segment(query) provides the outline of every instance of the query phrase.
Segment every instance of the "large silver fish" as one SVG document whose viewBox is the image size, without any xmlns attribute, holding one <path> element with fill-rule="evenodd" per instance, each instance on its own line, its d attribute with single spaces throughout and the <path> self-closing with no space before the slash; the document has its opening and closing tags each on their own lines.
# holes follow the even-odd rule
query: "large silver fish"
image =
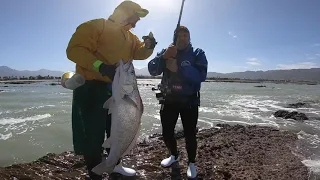
<svg viewBox="0 0 320 180">
<path fill-rule="evenodd" d="M 138 89 L 136 77 L 134 67 L 132 61 L 130 61 L 125 64 L 121 60 L 117 68 L 112 85 L 112 96 L 104 103 L 104 108 L 109 109 L 109 115 L 111 112 L 111 132 L 110 137 L 106 139 L 102 146 L 106 148 L 110 148 L 110 152 L 105 160 L 92 169 L 93 172 L 100 175 L 105 172 L 112 173 L 119 159 L 120 158 L 128 154 L 132 148 L 136 145 L 141 125 L 141 118 L 144 109 L 141 97 Z"/>
</svg>

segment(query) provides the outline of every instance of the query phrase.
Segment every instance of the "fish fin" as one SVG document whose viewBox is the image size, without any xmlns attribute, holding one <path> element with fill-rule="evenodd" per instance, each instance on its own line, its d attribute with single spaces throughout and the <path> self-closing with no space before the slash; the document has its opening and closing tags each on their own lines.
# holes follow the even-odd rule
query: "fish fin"
<svg viewBox="0 0 320 180">
<path fill-rule="evenodd" d="M 104 161 L 94 167 L 91 171 L 98 175 L 102 175 L 105 171 L 106 172 L 110 171 L 110 166 L 108 169 L 105 167 L 108 167 L 106 163 L 106 161 Z"/>
<path fill-rule="evenodd" d="M 102 145 L 104 148 L 111 148 L 111 138 L 109 137 L 110 138 L 106 139 Z"/>
<path fill-rule="evenodd" d="M 103 108 L 108 109 L 109 109 L 113 106 L 111 106 L 113 102 L 114 99 L 112 95 L 108 100 L 104 103 Z"/>
</svg>

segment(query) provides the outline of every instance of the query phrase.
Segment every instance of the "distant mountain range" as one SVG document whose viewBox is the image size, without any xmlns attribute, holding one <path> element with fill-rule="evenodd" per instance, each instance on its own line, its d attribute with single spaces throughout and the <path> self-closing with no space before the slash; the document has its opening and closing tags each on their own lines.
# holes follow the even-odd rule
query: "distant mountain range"
<svg viewBox="0 0 320 180">
<path fill-rule="evenodd" d="M 226 73 L 208 72 L 208 77 L 232 78 L 249 79 L 260 79 L 277 80 L 281 80 L 302 81 L 313 81 L 320 82 L 320 68 L 312 68 L 310 69 L 301 69 L 283 70 L 279 70 L 257 71 L 250 71 L 240 72 Z M 150 75 L 147 68 L 142 68 L 144 69 L 138 69 L 136 70 L 136 74 L 146 76 L 150 76 Z"/>
<path fill-rule="evenodd" d="M 315 81 L 320 82 L 320 68 L 312 68 L 310 69 L 303 69 L 283 70 L 279 70 L 257 71 L 250 71 L 240 72 L 226 73 L 208 72 L 208 77 L 232 78 L 249 79 L 259 79 L 280 80 L 284 80 L 307 81 Z M 41 76 L 49 76 L 59 77 L 65 72 L 58 71 L 54 71 L 43 69 L 36 71 L 31 71 L 25 70 L 21 71 L 10 68 L 6 66 L 0 66 L 0 77 L 9 76 L 18 76 L 23 77 L 36 76 L 40 75 Z M 136 69 L 136 74 L 143 76 L 150 76 L 147 68 L 140 69 Z"/>
<path fill-rule="evenodd" d="M 248 71 L 242 72 L 224 73 L 226 74 L 220 73 L 210 72 L 208 73 L 208 77 L 213 77 L 230 78 L 251 79 L 260 79 L 277 80 L 281 80 L 302 81 L 313 81 L 320 82 L 320 68 L 312 68 L 310 69 L 300 69 L 282 70 L 278 70 L 258 71 Z"/>
<path fill-rule="evenodd" d="M 20 77 L 39 76 L 37 75 L 44 76 L 50 76 L 59 77 L 65 72 L 57 71 L 53 71 L 44 69 L 36 70 L 38 71 L 21 70 L 23 71 L 13 69 L 6 66 L 0 66 L 0 77 L 9 76 L 16 76 Z"/>
</svg>

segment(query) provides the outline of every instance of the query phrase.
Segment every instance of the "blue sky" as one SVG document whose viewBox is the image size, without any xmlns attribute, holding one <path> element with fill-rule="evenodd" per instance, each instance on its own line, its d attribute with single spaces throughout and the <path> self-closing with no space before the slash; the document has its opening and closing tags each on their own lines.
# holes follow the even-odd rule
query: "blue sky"
<svg viewBox="0 0 320 180">
<path fill-rule="evenodd" d="M 181 24 L 187 26 L 191 32 L 191 39 L 194 46 L 202 48 L 206 53 L 209 64 L 209 71 L 221 72 L 225 73 L 239 71 L 320 67 L 320 0 L 314 0 L 204 0 L 186 0 Z M 121 0 L 96 0 L 92 1 L 84 0 L 30 0 L 26 1 L 16 0 L 2 0 L 0 4 L 0 64 L 19 70 L 36 70 L 44 68 L 52 70 L 73 71 L 75 64 L 66 58 L 65 50 L 68 42 L 75 29 L 80 23 L 95 18 L 108 17 Z M 137 26 L 133 31 L 139 38 L 153 31 L 158 44 L 153 55 L 147 61 L 135 61 L 136 68 L 146 67 L 149 60 L 155 56 L 157 52 L 166 47 L 171 43 L 174 29 L 177 23 L 181 0 L 134 0 L 144 7 L 150 10 L 150 15 L 138 22 Z"/>
</svg>

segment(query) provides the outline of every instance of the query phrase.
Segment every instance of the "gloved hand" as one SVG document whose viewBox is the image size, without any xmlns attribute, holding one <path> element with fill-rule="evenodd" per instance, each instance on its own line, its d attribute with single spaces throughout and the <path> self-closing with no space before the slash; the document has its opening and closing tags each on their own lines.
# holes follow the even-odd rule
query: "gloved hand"
<svg viewBox="0 0 320 180">
<path fill-rule="evenodd" d="M 165 61 L 166 64 L 166 68 L 170 70 L 172 72 L 177 72 L 178 68 L 176 59 L 171 57 Z"/>
<path fill-rule="evenodd" d="M 94 69 L 95 71 L 100 73 L 102 76 L 106 76 L 110 79 L 113 80 L 114 78 L 115 73 L 116 65 L 107 65 L 105 64 L 101 61 L 97 60 L 94 64 Z"/>
<path fill-rule="evenodd" d="M 147 49 L 154 49 L 157 44 L 157 43 L 154 37 L 152 32 L 150 32 L 148 36 L 143 36 L 142 39 L 144 40 L 145 46 Z"/>
<path fill-rule="evenodd" d="M 168 60 L 171 58 L 175 57 L 177 53 L 177 49 L 174 45 L 170 45 L 164 53 L 163 55 L 163 59 Z"/>
</svg>

